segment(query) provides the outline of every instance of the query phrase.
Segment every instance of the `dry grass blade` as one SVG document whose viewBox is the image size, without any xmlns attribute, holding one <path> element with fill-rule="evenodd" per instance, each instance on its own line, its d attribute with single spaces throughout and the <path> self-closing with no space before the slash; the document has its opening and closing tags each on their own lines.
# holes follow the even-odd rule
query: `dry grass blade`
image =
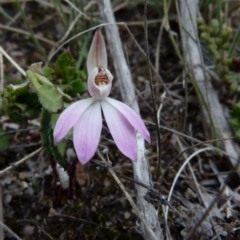
<svg viewBox="0 0 240 240">
<path fill-rule="evenodd" d="M 90 19 L 93 20 L 85 14 L 83 13 L 85 12 L 79 11 L 81 10 L 77 8 L 73 3 L 68 0 L 63 0 L 67 3 L 75 10 L 85 17 L 85 19 L 90 20 Z"/>
<path fill-rule="evenodd" d="M 4 88 L 4 76 L 3 61 L 3 57 L 1 51 L 0 53 L 0 93 L 2 93 Z M 2 105 L 2 98 L 0 98 L 0 111 L 1 113 Z"/>
<path fill-rule="evenodd" d="M 115 24 L 113 25 L 116 25 L 116 23 L 110 23 L 108 24 L 104 23 L 106 24 L 100 24 L 94 27 L 88 29 L 79 33 L 67 40 L 58 47 L 48 58 L 48 62 L 55 56 L 58 51 L 62 49 L 64 45 L 68 43 L 74 39 L 86 33 L 97 29 L 103 26 Z M 119 23 L 117 24 L 121 25 L 124 23 Z"/>
<path fill-rule="evenodd" d="M 22 34 L 29 36 L 31 36 L 31 34 L 27 31 L 12 27 L 8 26 L 7 26 L 0 24 L 0 28 L 6 30 Z M 56 43 L 43 37 L 36 35 L 35 34 L 35 38 L 42 41 L 43 42 L 47 43 L 53 46 L 57 46 Z"/>
<path fill-rule="evenodd" d="M 10 166 L 1 171 L 0 172 L 0 176 L 4 175 L 6 173 L 12 169 L 13 169 L 21 164 L 27 160 L 35 155 L 40 152 L 43 148 L 42 147 L 38 149 L 30 154 L 26 156 L 20 160 L 16 162 Z"/>
<path fill-rule="evenodd" d="M 4 92 L 3 91 L 4 85 L 4 77 L 3 60 L 2 53 L 0 53 L 0 93 Z M 2 200 L 3 198 L 2 193 L 2 188 L 0 185 L 0 221 L 3 222 L 3 207 Z M 0 228 L 0 239 L 4 239 L 4 229 L 1 225 Z M 2 98 L 0 98 L 0 111 L 1 113 L 2 105 Z"/>
<path fill-rule="evenodd" d="M 204 148 L 199 150 L 195 152 L 186 159 L 184 163 L 178 171 L 175 177 L 170 190 L 169 193 L 167 200 L 169 203 L 171 200 L 172 194 L 175 186 L 181 173 L 186 166 L 189 162 L 190 161 L 197 155 L 203 152 L 211 150 L 211 151 L 214 149 L 207 147 L 209 148 Z M 166 206 L 165 219 L 167 223 L 168 216 L 168 212 L 169 208 L 170 207 Z"/>
<path fill-rule="evenodd" d="M 17 240 L 22 240 L 19 236 L 14 233 L 9 227 L 8 229 L 8 225 L 7 227 L 3 222 L 0 221 L 0 226 L 7 232 Z"/>
<path fill-rule="evenodd" d="M 146 54 L 147 58 L 148 72 L 150 80 L 151 97 L 153 108 L 154 118 L 156 126 L 157 138 L 157 144 L 158 162 L 156 172 L 156 178 L 158 178 L 160 172 L 161 152 L 161 139 L 159 126 L 159 122 L 157 116 L 156 100 L 154 92 L 153 83 L 153 78 L 151 68 L 149 52 L 148 37 L 148 32 L 147 13 L 147 6 L 148 2 L 149 1 L 145 0 L 144 14 L 145 22 L 144 26 L 145 34 L 145 42 Z"/>
<path fill-rule="evenodd" d="M 14 67 L 25 77 L 26 77 L 26 72 L 12 59 L 4 49 L 0 46 L 0 53 L 9 60 Z"/>
<path fill-rule="evenodd" d="M 213 207 L 224 192 L 226 187 L 224 185 L 216 197 L 209 206 L 205 212 L 202 216 L 201 218 L 191 231 L 187 237 L 186 240 L 190 240 L 194 238 L 193 237 L 197 229 L 208 216 Z"/>
</svg>

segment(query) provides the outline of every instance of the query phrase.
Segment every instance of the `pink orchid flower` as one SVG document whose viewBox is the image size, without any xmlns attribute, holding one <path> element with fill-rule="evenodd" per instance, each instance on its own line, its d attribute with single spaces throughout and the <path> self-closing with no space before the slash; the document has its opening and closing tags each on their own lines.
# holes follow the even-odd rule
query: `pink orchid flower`
<svg viewBox="0 0 240 240">
<path fill-rule="evenodd" d="M 111 90 L 113 77 L 107 68 L 107 56 L 105 44 L 103 36 L 99 30 L 95 34 L 90 49 L 87 61 L 88 81 L 87 83 L 89 92 L 92 97 L 87 99 L 77 101 L 64 110 L 57 121 L 54 131 L 54 143 L 56 144 L 63 139 L 71 128 L 73 128 L 73 141 L 75 150 L 79 160 L 82 164 L 86 164 L 91 159 L 95 153 L 99 144 L 102 127 L 102 112 L 112 136 L 117 146 L 122 153 L 133 161 L 137 162 L 137 142 L 135 130 L 139 132 L 149 143 L 150 141 L 150 135 L 143 122 L 139 116 L 129 107 L 121 102 L 108 97 Z"/>
</svg>

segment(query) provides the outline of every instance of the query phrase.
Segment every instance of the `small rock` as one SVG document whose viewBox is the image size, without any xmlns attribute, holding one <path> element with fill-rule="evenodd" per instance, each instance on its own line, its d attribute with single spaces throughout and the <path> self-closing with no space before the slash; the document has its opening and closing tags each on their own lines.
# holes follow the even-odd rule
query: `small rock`
<svg viewBox="0 0 240 240">
<path fill-rule="evenodd" d="M 19 172 L 18 177 L 20 180 L 24 180 L 26 178 L 26 174 L 23 172 Z"/>
<path fill-rule="evenodd" d="M 23 230 L 23 235 L 27 237 L 32 236 L 34 233 L 35 227 L 30 225 L 26 225 Z"/>
<path fill-rule="evenodd" d="M 131 217 L 131 213 L 129 212 L 125 212 L 124 214 L 124 218 L 127 219 L 129 219 Z"/>
<path fill-rule="evenodd" d="M 12 199 L 12 195 L 10 194 L 6 194 L 4 197 L 4 203 L 7 205 Z"/>
</svg>

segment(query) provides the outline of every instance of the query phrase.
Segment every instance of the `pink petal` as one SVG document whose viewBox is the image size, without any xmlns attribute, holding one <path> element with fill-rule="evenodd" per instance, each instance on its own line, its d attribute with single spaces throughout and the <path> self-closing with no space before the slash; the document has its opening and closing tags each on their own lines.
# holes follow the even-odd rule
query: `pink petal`
<svg viewBox="0 0 240 240">
<path fill-rule="evenodd" d="M 109 70 L 107 69 L 101 70 L 103 71 L 107 74 L 108 80 L 109 81 L 107 85 L 96 85 L 95 80 L 95 78 L 99 72 L 99 69 L 97 68 L 93 68 L 89 74 L 87 83 L 88 87 L 88 90 L 90 94 L 94 99 L 99 100 L 105 99 L 110 93 L 111 90 L 113 77 Z"/>
<path fill-rule="evenodd" d="M 107 103 L 108 102 L 120 112 L 122 113 L 122 114 L 128 121 L 144 138 L 149 144 L 151 140 L 149 132 L 146 127 L 139 115 L 135 112 L 129 107 L 123 103 L 114 99 L 110 98 L 106 98 Z"/>
<path fill-rule="evenodd" d="M 81 115 L 94 101 L 92 98 L 88 98 L 90 99 L 81 100 L 76 102 L 72 104 L 64 110 L 58 119 L 55 126 L 53 134 L 54 138 L 54 143 L 56 144 L 63 139 L 68 132 L 76 123 Z"/>
<path fill-rule="evenodd" d="M 87 70 L 89 75 L 90 73 L 90 72 L 93 68 L 97 67 L 98 68 L 107 68 L 107 55 L 106 51 L 105 42 L 102 34 L 100 30 L 97 30 L 95 33 L 89 52 L 87 62 Z"/>
<path fill-rule="evenodd" d="M 137 161 L 137 147 L 136 136 L 134 128 L 132 126 L 122 114 L 114 107 L 107 101 L 103 100 L 101 103 L 105 119 L 109 128 L 113 138 L 117 146 L 122 153 L 128 157 L 133 161 Z"/>
<path fill-rule="evenodd" d="M 96 101 L 83 113 L 74 127 L 73 132 L 73 137 L 74 147 L 77 154 L 79 160 L 82 164 L 86 164 L 93 156 L 96 151 L 97 148 L 100 140 L 100 136 L 102 127 L 102 122 L 101 107 L 100 102 Z"/>
</svg>

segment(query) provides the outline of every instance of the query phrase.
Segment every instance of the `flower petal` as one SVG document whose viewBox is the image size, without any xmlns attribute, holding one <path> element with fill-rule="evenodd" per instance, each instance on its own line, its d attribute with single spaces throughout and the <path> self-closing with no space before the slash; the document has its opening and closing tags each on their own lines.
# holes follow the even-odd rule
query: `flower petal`
<svg viewBox="0 0 240 240">
<path fill-rule="evenodd" d="M 133 127 L 121 113 L 107 101 L 103 100 L 101 103 L 106 122 L 109 128 L 113 138 L 117 146 L 122 153 L 128 157 L 133 161 L 137 161 L 137 144 L 135 131 Z"/>
<path fill-rule="evenodd" d="M 112 75 L 108 69 L 101 69 L 106 73 L 108 80 L 108 84 L 104 85 L 98 85 L 95 83 L 95 79 L 99 72 L 99 69 L 97 68 L 93 68 L 89 74 L 87 83 L 88 85 L 88 90 L 90 94 L 94 99 L 99 100 L 105 99 L 110 93 L 112 85 L 113 76 Z"/>
<path fill-rule="evenodd" d="M 53 137 L 54 135 L 54 144 L 56 144 L 64 138 L 64 137 L 68 132 L 76 123 L 81 115 L 94 101 L 94 99 L 90 98 L 88 99 L 86 99 L 78 101 L 74 103 L 64 110 L 58 119 L 54 128 Z"/>
<path fill-rule="evenodd" d="M 91 71 L 91 70 L 96 67 L 99 68 L 107 68 L 107 56 L 105 42 L 102 34 L 100 30 L 97 30 L 94 36 L 89 52 L 87 60 L 87 70 L 89 75 Z"/>
<path fill-rule="evenodd" d="M 139 115 L 135 112 L 129 107 L 123 103 L 114 99 L 110 98 L 106 98 L 107 103 L 108 102 L 120 112 L 122 113 L 122 114 L 129 122 L 144 138 L 149 144 L 151 140 L 149 132 L 146 127 Z"/>
<path fill-rule="evenodd" d="M 79 160 L 82 164 L 86 164 L 93 156 L 96 150 L 100 140 L 100 136 L 102 127 L 102 123 L 101 106 L 99 102 L 100 101 L 96 101 L 83 113 L 74 127 L 73 132 L 73 137 L 74 147 L 77 154 Z"/>
</svg>

